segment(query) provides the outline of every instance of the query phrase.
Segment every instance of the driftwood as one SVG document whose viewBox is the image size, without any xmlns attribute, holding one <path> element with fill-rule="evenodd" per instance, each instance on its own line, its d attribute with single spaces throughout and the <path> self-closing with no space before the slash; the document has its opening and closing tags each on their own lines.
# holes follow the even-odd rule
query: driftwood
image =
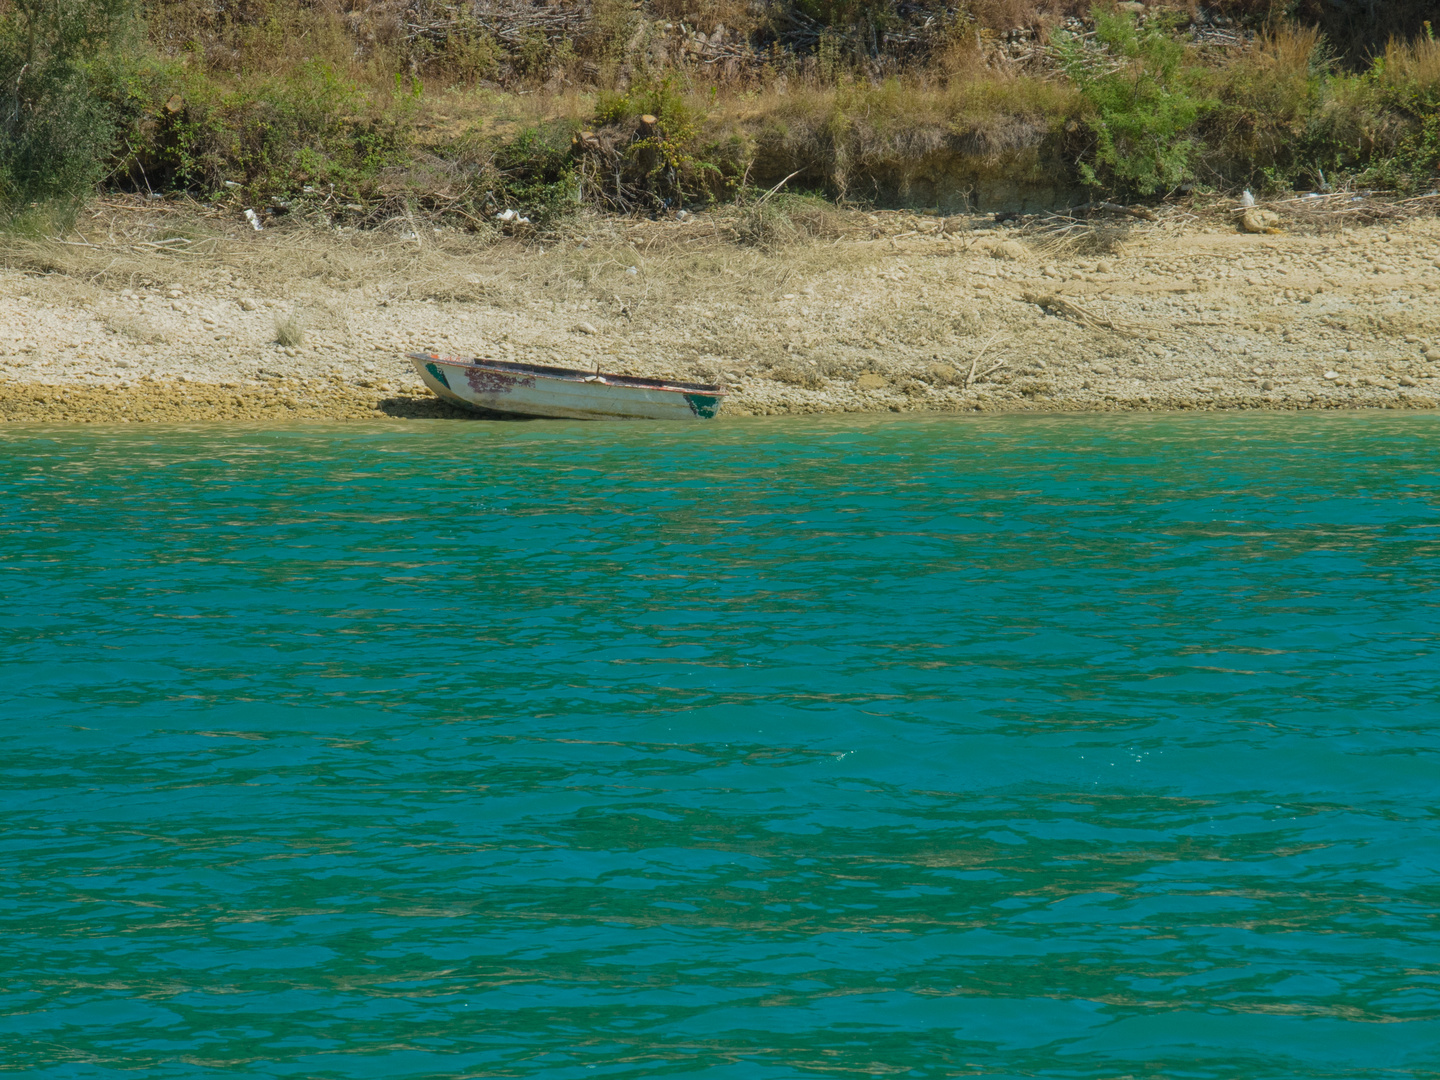
<svg viewBox="0 0 1440 1080">
<path fill-rule="evenodd" d="M 977 372 L 979 362 L 989 348 L 1000 336 L 999 331 L 981 346 L 971 361 L 969 369 L 963 381 L 963 387 L 968 390 L 976 380 L 984 378 L 998 370 L 1008 361 L 1003 358 L 985 370 Z"/>
<path fill-rule="evenodd" d="M 1440 213 L 1440 190 L 1418 196 L 1401 198 L 1390 192 L 1364 191 L 1340 191 L 1324 193 L 1314 192 L 1288 199 L 1264 204 L 1283 213 L 1285 217 L 1314 225 L 1370 224 Z"/>
<path fill-rule="evenodd" d="M 1141 337 L 1147 335 L 1153 331 L 1134 324 L 1120 322 L 1097 315 L 1087 310 L 1077 303 L 1054 294 L 1042 294 L 1024 293 L 1024 299 L 1054 314 L 1068 318 L 1090 329 L 1102 329 L 1127 337 Z"/>
</svg>

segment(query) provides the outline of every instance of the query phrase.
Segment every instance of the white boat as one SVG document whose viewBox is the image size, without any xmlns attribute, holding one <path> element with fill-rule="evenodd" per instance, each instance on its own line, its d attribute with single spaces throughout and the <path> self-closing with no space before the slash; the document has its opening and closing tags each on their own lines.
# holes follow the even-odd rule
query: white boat
<svg viewBox="0 0 1440 1080">
<path fill-rule="evenodd" d="M 657 380 L 629 376 L 483 358 L 467 358 L 418 353 L 409 355 L 426 386 L 441 399 L 481 412 L 546 418 L 607 419 L 708 420 L 716 415 L 727 391 L 721 386 Z"/>
</svg>

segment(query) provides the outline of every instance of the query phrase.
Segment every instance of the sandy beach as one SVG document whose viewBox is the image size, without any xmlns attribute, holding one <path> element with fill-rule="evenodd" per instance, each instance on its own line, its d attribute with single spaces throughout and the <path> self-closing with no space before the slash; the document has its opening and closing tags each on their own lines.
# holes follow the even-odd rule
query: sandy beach
<svg viewBox="0 0 1440 1080">
<path fill-rule="evenodd" d="M 111 200 L 91 208 L 65 237 L 5 241 L 0 276 L 0 420 L 29 422 L 286 421 L 464 416 L 425 392 L 406 357 L 413 350 L 476 355 L 724 383 L 731 391 L 722 416 L 831 412 L 1433 408 L 1440 399 L 1440 221 L 1428 215 L 1300 214 L 1276 206 L 1275 232 L 1246 233 L 1228 208 L 1162 208 L 1156 221 L 1130 218 L 1073 229 L 902 212 L 843 212 L 813 234 L 761 247 L 740 242 L 726 212 L 654 220 L 579 218 L 561 233 L 343 232 L 300 225 L 260 230 L 186 207 Z"/>
</svg>

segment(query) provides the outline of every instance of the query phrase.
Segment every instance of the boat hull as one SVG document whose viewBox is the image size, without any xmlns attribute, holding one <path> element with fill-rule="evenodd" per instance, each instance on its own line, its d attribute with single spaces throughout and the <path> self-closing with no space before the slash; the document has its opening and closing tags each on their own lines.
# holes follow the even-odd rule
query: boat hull
<svg viewBox="0 0 1440 1080">
<path fill-rule="evenodd" d="M 671 383 L 571 369 L 490 360 L 448 357 L 431 354 L 410 354 L 418 374 L 427 387 L 441 399 L 481 412 L 534 417 L 598 420 L 705 420 L 715 418 L 726 392 L 720 387 L 701 384 Z"/>
</svg>

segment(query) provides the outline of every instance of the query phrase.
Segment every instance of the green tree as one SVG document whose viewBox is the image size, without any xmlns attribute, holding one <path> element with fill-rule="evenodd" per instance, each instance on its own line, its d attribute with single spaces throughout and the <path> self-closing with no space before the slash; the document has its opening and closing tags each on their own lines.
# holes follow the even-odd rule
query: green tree
<svg viewBox="0 0 1440 1080">
<path fill-rule="evenodd" d="M 1077 38 L 1066 35 L 1058 40 L 1062 63 L 1091 110 L 1087 120 L 1095 140 L 1088 159 L 1079 161 L 1082 180 L 1090 186 L 1116 188 L 1145 196 L 1176 187 L 1187 177 L 1194 143 L 1189 132 L 1208 104 L 1187 85 L 1183 45 L 1155 29 L 1142 34 L 1127 13 L 1096 12 L 1096 40 L 1101 48 L 1088 48 Z"/>
<path fill-rule="evenodd" d="M 133 30 L 135 15 L 132 0 L 0 0 L 0 208 L 11 214 L 33 202 L 74 206 L 103 175 L 113 148 L 115 124 L 110 108 L 93 91 L 90 72 L 96 60 L 115 49 Z"/>
</svg>

